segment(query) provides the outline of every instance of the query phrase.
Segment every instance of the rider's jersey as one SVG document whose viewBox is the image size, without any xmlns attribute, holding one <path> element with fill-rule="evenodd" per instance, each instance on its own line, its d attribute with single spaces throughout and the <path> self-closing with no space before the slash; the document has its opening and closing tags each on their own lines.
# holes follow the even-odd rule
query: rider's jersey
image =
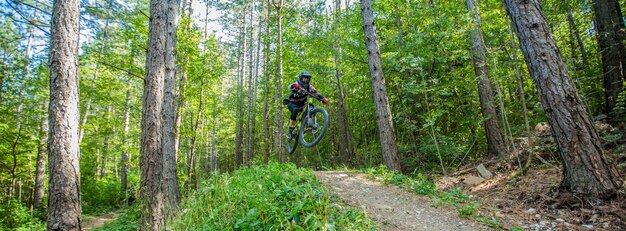
<svg viewBox="0 0 626 231">
<path fill-rule="evenodd" d="M 304 83 L 300 80 L 296 80 L 296 81 L 289 85 L 288 88 L 291 92 L 284 100 L 285 101 L 297 103 L 303 102 L 307 99 L 309 94 L 305 93 L 306 92 L 300 93 L 298 93 L 293 87 L 294 84 L 297 83 L 304 89 L 310 93 L 315 98 L 321 101 L 324 97 L 323 95 L 319 94 L 313 86 L 313 85 L 308 83 Z"/>
</svg>

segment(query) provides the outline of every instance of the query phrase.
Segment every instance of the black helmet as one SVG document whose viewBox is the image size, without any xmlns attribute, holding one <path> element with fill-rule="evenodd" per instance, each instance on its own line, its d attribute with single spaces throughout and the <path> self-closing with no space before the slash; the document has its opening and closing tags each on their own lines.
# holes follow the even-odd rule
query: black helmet
<svg viewBox="0 0 626 231">
<path fill-rule="evenodd" d="M 313 76 L 308 72 L 306 71 L 302 71 L 298 76 L 300 80 L 305 77 L 310 78 Z"/>
</svg>

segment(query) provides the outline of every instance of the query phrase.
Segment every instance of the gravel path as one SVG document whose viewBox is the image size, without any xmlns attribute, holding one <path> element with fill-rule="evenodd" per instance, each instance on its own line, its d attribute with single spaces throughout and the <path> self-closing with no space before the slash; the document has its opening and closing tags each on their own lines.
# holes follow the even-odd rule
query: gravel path
<svg viewBox="0 0 626 231">
<path fill-rule="evenodd" d="M 489 230 L 489 228 L 483 226 L 473 221 L 460 218 L 455 211 L 431 207 L 432 203 L 429 199 L 420 197 L 392 186 L 387 186 L 381 183 L 372 181 L 366 178 L 364 174 L 348 172 L 340 172 L 324 171 L 322 172 L 314 172 L 316 176 L 332 193 L 336 195 L 349 205 L 359 209 L 365 209 L 367 215 L 380 223 L 382 230 L 407 230 L 416 231 L 421 230 L 425 231 L 438 230 L 462 230 L 466 231 L 475 230 Z"/>
</svg>

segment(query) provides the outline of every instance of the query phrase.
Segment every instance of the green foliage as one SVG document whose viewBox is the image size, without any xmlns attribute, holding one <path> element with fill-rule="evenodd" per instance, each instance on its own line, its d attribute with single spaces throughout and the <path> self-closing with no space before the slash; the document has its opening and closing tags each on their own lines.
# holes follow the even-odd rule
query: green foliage
<svg viewBox="0 0 626 231">
<path fill-rule="evenodd" d="M 124 204 L 125 194 L 121 192 L 120 181 L 111 177 L 99 180 L 94 180 L 94 177 L 81 177 L 81 205 L 85 214 L 101 214 L 120 208 L 120 206 Z"/>
<path fill-rule="evenodd" d="M 32 216 L 28 208 L 23 205 L 17 201 L 12 200 L 7 203 L 0 204 L 0 230 L 14 230 L 18 231 L 25 230 L 45 230 L 45 223 L 40 221 L 38 218 Z"/>
<path fill-rule="evenodd" d="M 316 179 L 311 170 L 297 168 L 294 164 L 283 164 L 271 163 L 266 166 L 258 166 L 236 170 L 231 174 L 215 175 L 201 185 L 200 189 L 183 202 L 182 206 L 183 210 L 174 222 L 174 229 L 179 230 L 353 230 L 368 230 L 375 229 L 374 223 L 366 217 L 362 211 L 352 210 L 343 210 L 335 204 L 329 194 Z"/>
</svg>

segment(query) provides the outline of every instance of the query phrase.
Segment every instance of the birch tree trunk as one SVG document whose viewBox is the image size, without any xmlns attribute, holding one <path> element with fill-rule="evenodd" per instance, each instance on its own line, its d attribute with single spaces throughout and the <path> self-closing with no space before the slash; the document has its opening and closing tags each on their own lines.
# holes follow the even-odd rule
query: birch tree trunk
<svg viewBox="0 0 626 231">
<path fill-rule="evenodd" d="M 480 103 L 483 116 L 485 130 L 488 146 L 488 150 L 489 156 L 500 156 L 506 152 L 505 144 L 502 135 L 498 121 L 498 117 L 496 110 L 495 102 L 493 96 L 494 94 L 491 86 L 491 82 L 489 76 L 489 71 L 487 65 L 486 50 L 480 24 L 479 7 L 475 0 L 466 0 L 467 8 L 472 17 L 473 25 L 470 34 L 470 38 L 472 46 L 472 57 L 475 73 L 477 78 Z"/>
<path fill-rule="evenodd" d="M 79 29 L 79 0 L 56 0 L 53 4 L 52 20 L 50 38 L 50 90 L 49 113 L 49 136 L 48 140 L 49 168 L 48 213 L 47 230 L 81 230 L 80 176 L 80 167 L 79 162 L 80 154 L 78 134 L 79 116 L 79 101 L 78 97 L 79 87 L 78 51 Z"/>
<path fill-rule="evenodd" d="M 371 76 L 374 101 L 376 108 L 377 122 L 381 145 L 383 158 L 388 170 L 401 172 L 401 167 L 399 163 L 398 152 L 393 121 L 386 89 L 381 62 L 378 40 L 374 23 L 374 18 L 371 0 L 361 0 L 361 11 L 365 38 L 365 42 L 368 52 L 369 69 Z"/>
<path fill-rule="evenodd" d="M 604 155 L 601 141 L 583 104 L 576 90 L 573 82 L 540 8 L 538 0 L 519 1 L 513 0 L 504 0 L 505 7 L 512 21 L 520 42 L 520 46 L 525 57 L 529 69 L 541 98 L 541 102 L 547 117 L 563 163 L 563 179 L 561 185 L 570 192 L 600 196 L 613 194 L 619 191 L 621 187 L 615 168 L 608 161 Z"/>
<path fill-rule="evenodd" d="M 599 50 L 602 57 L 602 63 L 604 74 L 603 81 L 605 92 L 605 104 L 603 108 L 603 112 L 612 119 L 616 119 L 612 114 L 613 110 L 617 105 L 617 100 L 619 95 L 623 90 L 626 79 L 626 47 L 624 43 L 625 32 L 624 21 L 618 0 L 593 0 L 593 6 L 595 13 L 595 18 Z"/>
</svg>

